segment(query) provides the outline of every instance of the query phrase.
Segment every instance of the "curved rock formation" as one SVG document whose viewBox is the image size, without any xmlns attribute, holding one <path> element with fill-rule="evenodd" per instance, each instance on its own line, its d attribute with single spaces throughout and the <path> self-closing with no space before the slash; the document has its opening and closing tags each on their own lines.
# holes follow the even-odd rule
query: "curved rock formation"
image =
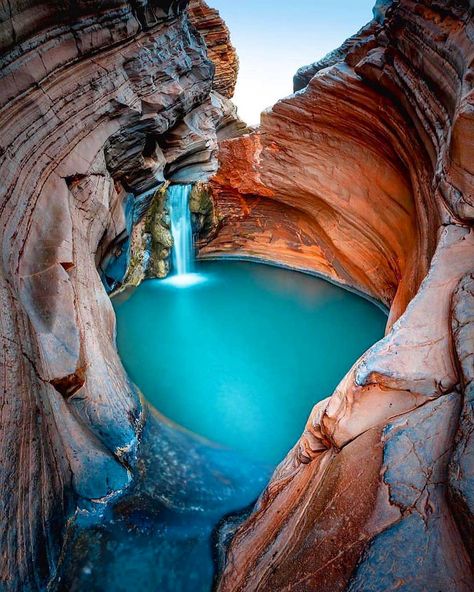
<svg viewBox="0 0 474 592">
<path fill-rule="evenodd" d="M 93 4 L 86 2 L 59 3 L 9 2 L 1 9 L 0 161 L 1 297 L 2 389 L 0 409 L 0 588 L 9 592 L 44 589 L 56 572 L 68 518 L 100 514 L 107 503 L 128 486 L 144 415 L 140 399 L 126 375 L 116 352 L 114 314 L 96 267 L 109 250 L 117 250 L 147 206 L 147 190 L 164 182 L 177 158 L 186 161 L 186 152 L 198 153 L 186 122 L 193 117 L 192 128 L 197 134 L 196 118 L 204 121 L 206 158 L 215 158 L 208 147 L 213 137 L 217 149 L 216 129 L 235 121 L 225 99 L 211 94 L 214 70 L 203 39 L 189 22 L 185 0 L 115 1 Z M 229 89 L 232 83 L 227 72 L 216 84 Z"/>
<path fill-rule="evenodd" d="M 473 515 L 472 394 L 473 340 L 472 276 L 474 257 L 473 147 L 473 102 L 474 23 L 469 2 L 455 1 L 401 0 L 376 12 L 376 19 L 322 62 L 300 70 L 294 80 L 298 91 L 263 114 L 258 132 L 221 143 L 220 169 L 210 185 L 220 222 L 220 232 L 200 250 L 203 257 L 222 255 L 257 258 L 315 272 L 362 291 L 391 307 L 387 335 L 358 361 L 330 398 L 316 405 L 299 442 L 280 465 L 253 512 L 236 533 L 229 547 L 219 589 L 223 592 L 270 590 L 329 590 L 372 591 L 472 590 Z"/>
<path fill-rule="evenodd" d="M 402 0 L 377 2 L 376 19 L 326 59 L 299 71 L 295 81 L 299 91 L 264 114 L 260 131 L 231 139 L 246 131 L 228 100 L 235 84 L 236 62 L 223 22 L 204 3 L 193 0 L 189 15 L 184 0 L 112 0 L 96 5 L 82 1 L 63 4 L 10 1 L 0 10 L 0 186 L 2 391 L 0 409 L 0 587 L 7 592 L 55 589 L 68 523 L 76 519 L 93 520 L 126 490 L 134 476 L 146 409 L 123 369 L 114 346 L 114 314 L 98 270 L 110 290 L 120 285 L 130 267 L 130 237 L 156 241 L 158 267 L 170 242 L 158 226 L 164 222 L 155 191 L 169 180 L 196 181 L 215 173 L 219 140 L 221 166 L 210 185 L 219 219 L 218 232 L 202 247 L 201 256 L 232 255 L 270 260 L 323 275 L 372 296 L 391 308 L 387 335 L 356 363 L 332 397 L 316 406 L 300 440 L 280 466 L 250 517 L 240 526 L 228 550 L 219 590 L 351 590 L 471 590 L 474 516 L 473 401 L 473 91 L 474 25 L 468 0 Z M 180 447 L 180 460 L 189 452 L 184 437 L 157 417 L 146 424 L 160 473 L 170 490 L 189 480 L 186 466 L 177 485 L 169 469 L 176 457 L 172 446 Z M 195 210 L 204 220 L 209 204 L 196 198 Z"/>
</svg>

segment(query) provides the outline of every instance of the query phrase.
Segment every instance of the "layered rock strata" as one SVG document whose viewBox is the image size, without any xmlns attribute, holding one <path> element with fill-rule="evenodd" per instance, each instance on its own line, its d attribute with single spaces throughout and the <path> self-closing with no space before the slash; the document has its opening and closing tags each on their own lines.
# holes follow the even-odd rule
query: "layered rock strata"
<svg viewBox="0 0 474 592">
<path fill-rule="evenodd" d="M 119 0 L 94 5 L 85 2 L 40 4 L 32 2 L 8 2 L 0 12 L 1 83 L 0 88 L 0 222 L 2 260 L 0 283 L 2 310 L 0 321 L 2 394 L 0 408 L 0 589 L 10 592 L 44 589 L 57 572 L 67 521 L 74 516 L 93 517 L 126 488 L 132 477 L 138 440 L 144 416 L 141 400 L 124 371 L 115 349 L 115 321 L 112 307 L 96 267 L 112 248 L 118 251 L 135 223 L 147 209 L 147 193 L 186 166 L 188 152 L 193 166 L 202 147 L 211 160 L 217 147 L 216 128 L 234 124 L 227 99 L 211 94 L 215 67 L 208 57 L 204 40 L 189 21 L 185 0 L 158 0 L 131 3 Z"/>
<path fill-rule="evenodd" d="M 253 512 L 236 533 L 227 552 L 219 591 L 293 590 L 407 591 L 472 589 L 473 514 L 472 397 L 473 338 L 472 277 L 474 257 L 473 147 L 473 96 L 474 23 L 469 2 L 401 0 L 380 8 L 376 19 L 325 60 L 299 71 L 295 79 L 298 91 L 263 114 L 258 132 L 221 143 L 220 168 L 210 185 L 222 229 L 200 252 L 204 258 L 224 255 L 262 259 L 321 274 L 370 295 L 390 307 L 387 335 L 355 364 L 330 398 L 315 406 L 300 440 L 280 465 Z"/>
<path fill-rule="evenodd" d="M 216 69 L 216 79 L 214 85 L 214 89 L 222 95 L 231 99 L 234 93 L 237 80 L 238 68 L 238 59 L 236 51 L 231 42 L 230 33 L 227 27 L 220 16 L 218 11 L 210 7 L 202 0 L 190 0 L 189 7 L 190 20 L 197 29 L 204 37 L 208 50 L 208 56 L 215 65 Z"/>
<path fill-rule="evenodd" d="M 220 224 L 205 224 L 210 207 L 202 188 L 193 206 L 203 228 L 214 232 L 200 254 L 249 256 L 311 271 L 360 290 L 391 307 L 387 336 L 357 362 L 332 396 L 315 407 L 300 441 L 284 460 L 248 520 L 238 530 L 228 550 L 220 590 L 471 590 L 474 516 L 472 436 L 473 280 L 473 168 L 473 16 L 466 0 L 379 2 L 375 20 L 328 58 L 297 73 L 297 92 L 265 113 L 259 133 L 228 139 L 245 131 L 228 101 L 235 83 L 235 54 L 226 44 L 228 33 L 211 8 L 193 1 L 190 18 L 208 40 L 210 59 L 203 39 L 191 24 L 184 0 L 114 1 L 95 6 L 82 2 L 62 5 L 9 2 L 0 13 L 0 143 L 1 295 L 2 389 L 0 412 L 0 587 L 9 592 L 54 589 L 68 520 L 95 520 L 129 485 L 135 474 L 137 451 L 146 417 L 140 397 L 124 372 L 114 346 L 114 313 L 97 269 L 111 288 L 120 283 L 130 266 L 130 236 L 152 237 L 153 265 L 162 265 L 170 242 L 156 189 L 169 180 L 194 181 L 215 172 L 219 141 L 221 165 L 210 186 Z M 152 425 L 154 447 L 166 449 L 160 469 L 173 486 L 173 440 L 186 449 L 183 439 L 156 419 Z"/>
</svg>

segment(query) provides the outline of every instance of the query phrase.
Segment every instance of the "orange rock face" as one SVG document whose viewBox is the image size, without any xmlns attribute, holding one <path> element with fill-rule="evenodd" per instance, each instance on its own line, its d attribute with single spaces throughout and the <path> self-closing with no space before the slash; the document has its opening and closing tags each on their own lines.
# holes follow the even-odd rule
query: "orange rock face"
<svg viewBox="0 0 474 592">
<path fill-rule="evenodd" d="M 223 200 L 216 198 L 217 208 L 236 244 L 236 249 L 223 232 L 201 253 L 230 251 L 278 261 L 331 276 L 336 281 L 356 287 L 392 307 L 392 315 L 399 314 L 413 296 L 427 269 L 434 244 L 421 245 L 431 237 L 438 220 L 417 220 L 415 190 L 411 182 L 412 155 L 408 151 L 417 149 L 395 108 L 387 101 L 383 108 L 385 117 L 380 117 L 380 97 L 347 68 L 335 66 L 324 76 L 314 78 L 305 92 L 281 101 L 270 112 L 262 114 L 262 125 L 254 136 L 228 140 L 221 145 L 220 157 L 223 166 L 211 185 L 217 196 L 225 194 L 228 201 L 233 193 L 236 203 L 254 200 L 255 196 L 272 197 L 274 216 L 260 215 L 260 207 L 242 208 L 242 214 L 229 218 Z M 300 236 L 292 230 L 287 231 L 279 210 L 285 211 L 287 218 L 300 220 Z M 235 225 L 242 227 L 246 243 L 243 248 L 239 243 L 241 236 Z M 248 232 L 247 226 L 257 225 L 263 232 Z M 393 128 L 397 125 L 402 138 L 395 138 Z M 346 117 L 338 115 L 345 107 Z M 273 209 L 267 204 L 266 211 Z"/>
<path fill-rule="evenodd" d="M 214 89 L 223 96 L 230 98 L 233 96 L 237 80 L 238 68 L 239 67 L 237 54 L 231 43 L 229 30 L 220 16 L 217 10 L 208 6 L 204 0 L 191 0 L 188 9 L 190 19 L 192 23 L 204 37 L 208 50 L 208 55 L 215 67 Z"/>
<path fill-rule="evenodd" d="M 210 186 L 220 221 L 220 232 L 201 249 L 201 257 L 220 255 L 257 258 L 315 272 L 371 295 L 391 308 L 386 337 L 374 346 L 354 365 L 331 398 L 316 405 L 299 442 L 283 461 L 249 519 L 241 526 L 230 545 L 219 588 L 221 592 L 268 590 L 308 591 L 471 590 L 474 529 L 474 476 L 472 400 L 473 323 L 472 276 L 474 261 L 472 170 L 474 24 L 467 3 L 401 0 L 321 63 L 302 69 L 294 81 L 301 90 L 263 113 L 260 128 L 253 134 L 221 143 L 221 167 Z"/>
<path fill-rule="evenodd" d="M 129 486 L 145 417 L 141 399 L 126 375 L 115 349 L 115 316 L 97 270 L 107 254 L 119 251 L 129 232 L 126 203 L 138 217 L 148 207 L 147 193 L 168 178 L 190 181 L 213 173 L 220 139 L 220 168 L 210 184 L 220 220 L 219 231 L 201 250 L 201 256 L 230 255 L 263 259 L 314 272 L 370 295 L 391 308 L 386 336 L 357 361 L 331 397 L 315 406 L 299 441 L 276 471 L 269 486 L 226 550 L 226 564 L 218 585 L 221 592 L 269 590 L 374 592 L 471 591 L 474 549 L 473 358 L 474 291 L 473 104 L 474 23 L 467 0 L 399 0 L 323 62 L 302 69 L 294 80 L 300 92 L 283 100 L 263 116 L 261 129 L 237 139 L 228 139 L 243 130 L 229 101 L 214 91 L 230 97 L 235 84 L 236 60 L 226 29 L 215 11 L 193 0 L 189 14 L 184 0 L 108 1 L 97 6 L 79 0 L 72 11 L 57 4 L 11 0 L 4 13 L 0 43 L 0 237 L 2 242 L 0 338 L 1 344 L 0 445 L 0 588 L 9 592 L 44 590 L 58 571 L 68 521 L 79 509 L 88 516 L 98 515 Z"/>
</svg>

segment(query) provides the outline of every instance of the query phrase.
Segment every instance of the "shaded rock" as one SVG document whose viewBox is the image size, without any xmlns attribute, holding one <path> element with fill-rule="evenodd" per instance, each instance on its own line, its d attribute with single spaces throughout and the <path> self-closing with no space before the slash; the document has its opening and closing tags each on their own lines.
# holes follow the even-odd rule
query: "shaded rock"
<svg viewBox="0 0 474 592">
<path fill-rule="evenodd" d="M 373 540 L 365 552 L 348 588 L 352 592 L 386 590 L 422 591 L 427 589 L 468 591 L 472 588 L 472 577 L 470 559 L 460 539 L 460 534 L 447 506 L 446 492 L 447 484 L 447 467 L 452 449 L 461 400 L 460 395 L 456 393 L 422 407 L 407 417 L 388 425 L 384 432 L 384 482 L 388 485 L 390 503 L 398 507 L 401 513 L 400 519 Z"/>
<path fill-rule="evenodd" d="M 371 47 L 376 45 L 375 39 L 374 35 L 378 28 L 376 22 L 371 22 L 359 30 L 356 34 L 349 38 L 338 48 L 332 51 L 320 60 L 311 64 L 299 68 L 293 79 L 293 88 L 295 93 L 306 88 L 314 76 L 320 71 L 340 63 L 344 62 L 347 57 L 358 51 L 367 51 L 367 47 Z M 377 9 L 377 15 L 381 14 Z M 378 8 L 375 6 L 374 11 Z M 393 0 L 386 0 L 390 2 Z"/>
<path fill-rule="evenodd" d="M 143 420 L 141 399 L 125 373 L 115 347 L 115 320 L 112 306 L 99 277 L 97 265 L 114 253 L 117 265 L 110 278 L 113 284 L 127 268 L 128 241 L 135 222 L 148 210 L 149 198 L 143 190 L 161 183 L 166 162 L 158 140 L 210 95 L 214 68 L 201 37 L 189 23 L 185 1 L 155 0 L 141 3 L 109 2 L 94 7 L 90 2 L 67 6 L 10 2 L 2 18 L 0 106 L 0 176 L 0 235 L 2 246 L 0 340 L 2 344 L 2 391 L 0 407 L 0 549 L 0 588 L 9 592 L 42 590 L 55 575 L 64 540 L 66 523 L 76 512 L 93 520 L 129 486 Z M 163 235 L 154 226 L 154 240 L 163 246 Z"/>
<path fill-rule="evenodd" d="M 452 327 L 457 359 L 461 373 L 461 383 L 464 393 L 464 398 L 460 421 L 456 438 L 456 447 L 450 463 L 449 498 L 451 502 L 455 519 L 470 555 L 474 557 L 474 361 L 474 279 L 472 273 L 462 279 L 453 295 L 452 312 Z"/>
<path fill-rule="evenodd" d="M 375 4 L 373 8 L 373 13 L 374 19 L 379 23 L 383 23 L 384 18 L 386 13 L 388 9 L 392 4 L 394 0 L 376 0 Z"/>
<path fill-rule="evenodd" d="M 166 176 L 172 181 L 182 183 L 191 183 L 197 181 L 208 180 L 218 169 L 218 142 L 220 138 L 241 135 L 247 131 L 246 125 L 238 118 L 235 106 L 227 99 L 213 92 L 207 100 L 183 118 L 179 124 L 167 133 L 162 142 L 163 149 L 167 162 Z"/>
</svg>

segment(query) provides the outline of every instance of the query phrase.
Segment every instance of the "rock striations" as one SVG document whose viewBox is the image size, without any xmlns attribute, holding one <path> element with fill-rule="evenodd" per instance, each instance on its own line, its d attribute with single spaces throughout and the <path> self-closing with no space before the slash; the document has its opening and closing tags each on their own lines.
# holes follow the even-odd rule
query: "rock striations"
<svg viewBox="0 0 474 592">
<path fill-rule="evenodd" d="M 263 114 L 260 128 L 248 134 L 229 100 L 235 87 L 237 60 L 228 31 L 216 11 L 195 0 L 155 0 L 49 3 L 11 0 L 0 9 L 0 227 L 1 249 L 0 540 L 0 590 L 7 592 L 54 590 L 69 522 L 95 520 L 134 478 L 143 425 L 172 442 L 177 430 L 147 421 L 146 407 L 124 371 L 115 349 L 115 319 L 107 290 L 120 288 L 125 278 L 166 274 L 164 261 L 171 245 L 161 196 L 167 181 L 210 181 L 207 190 L 200 182 L 193 195 L 193 212 L 208 235 L 201 247 L 201 257 L 232 256 L 265 260 L 316 273 L 371 296 L 391 309 L 386 335 L 354 365 L 332 396 L 315 406 L 301 438 L 280 466 L 249 517 L 241 524 L 227 549 L 217 588 L 222 592 L 291 591 L 463 591 L 473 590 L 474 520 L 473 392 L 474 274 L 473 198 L 474 152 L 474 23 L 469 0 L 378 0 L 373 21 L 322 61 L 300 69 L 295 78 L 295 92 Z M 176 455 L 167 444 L 166 479 L 172 480 Z"/>
<path fill-rule="evenodd" d="M 468 1 L 399 0 L 390 6 L 380 2 L 374 21 L 321 62 L 300 70 L 294 79 L 297 92 L 265 112 L 257 132 L 221 143 L 220 168 L 210 184 L 221 229 L 201 250 L 201 257 L 221 255 L 256 258 L 318 273 L 357 289 L 386 304 L 390 310 L 386 337 L 374 346 L 354 365 L 332 396 L 315 407 L 299 442 L 278 468 L 254 510 L 231 540 L 219 592 L 283 590 L 373 591 L 472 590 L 474 585 L 472 566 L 474 531 L 473 401 L 472 396 L 474 313 L 473 305 L 474 235 L 473 165 L 474 161 L 474 22 Z"/>
<path fill-rule="evenodd" d="M 208 56 L 215 65 L 216 69 L 216 79 L 214 83 L 214 90 L 228 98 L 232 98 L 236 85 L 238 69 L 238 58 L 235 49 L 231 43 L 229 30 L 221 18 L 217 10 L 211 8 L 202 0 L 190 0 L 189 7 L 189 13 L 190 19 L 193 24 L 201 34 L 205 40 L 208 51 Z"/>
</svg>

